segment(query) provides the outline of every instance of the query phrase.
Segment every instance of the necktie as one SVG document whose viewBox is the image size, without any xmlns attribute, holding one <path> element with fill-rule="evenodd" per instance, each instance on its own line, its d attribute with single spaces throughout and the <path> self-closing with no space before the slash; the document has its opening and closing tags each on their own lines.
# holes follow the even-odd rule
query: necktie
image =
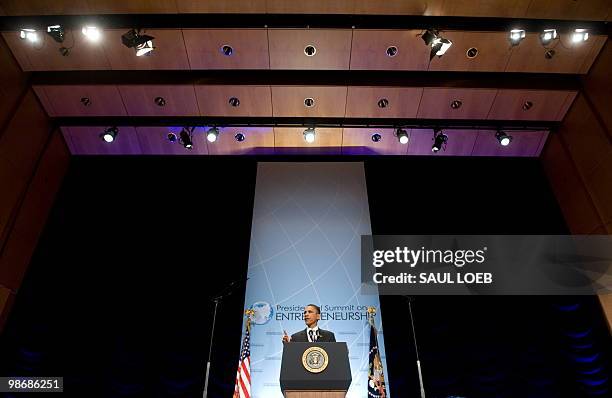
<svg viewBox="0 0 612 398">
<path fill-rule="evenodd" d="M 313 330 L 309 330 L 310 341 L 313 342 L 315 341 L 315 337 L 314 332 Z"/>
</svg>

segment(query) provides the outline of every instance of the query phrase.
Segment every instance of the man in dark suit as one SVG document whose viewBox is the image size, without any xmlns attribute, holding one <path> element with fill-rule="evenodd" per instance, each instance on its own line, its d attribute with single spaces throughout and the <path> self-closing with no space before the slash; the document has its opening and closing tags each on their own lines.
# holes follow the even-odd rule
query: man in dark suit
<svg viewBox="0 0 612 398">
<path fill-rule="evenodd" d="M 318 327 L 318 322 L 321 318 L 321 313 L 319 305 L 309 304 L 305 307 L 304 314 L 304 320 L 307 328 L 290 336 L 288 336 L 285 330 L 283 337 L 283 342 L 336 342 L 334 332 L 324 330 Z"/>
</svg>

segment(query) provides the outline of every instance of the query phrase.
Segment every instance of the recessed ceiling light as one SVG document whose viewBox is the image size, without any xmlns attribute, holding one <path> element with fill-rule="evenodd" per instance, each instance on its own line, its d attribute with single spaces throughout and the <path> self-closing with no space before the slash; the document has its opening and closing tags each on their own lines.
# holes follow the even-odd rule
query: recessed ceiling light
<svg viewBox="0 0 612 398">
<path fill-rule="evenodd" d="M 478 54 L 478 49 L 474 47 L 470 47 L 466 52 L 466 56 L 468 59 L 472 59 L 476 57 Z"/>
<path fill-rule="evenodd" d="M 231 46 L 227 45 L 223 45 L 220 49 L 221 52 L 226 56 L 231 56 L 233 53 L 233 49 Z"/>
<path fill-rule="evenodd" d="M 233 107 L 237 107 L 241 104 L 240 103 L 239 99 L 235 97 L 231 97 L 228 102 Z"/>
<path fill-rule="evenodd" d="M 377 104 L 379 108 L 386 108 L 388 106 L 389 102 L 387 98 L 381 98 L 378 102 Z"/>
<path fill-rule="evenodd" d="M 166 105 L 166 100 L 162 97 L 156 97 L 154 100 L 154 102 L 157 106 L 162 107 Z"/>
<path fill-rule="evenodd" d="M 314 99 L 309 97 L 304 99 L 304 105 L 307 107 L 313 107 L 315 103 Z"/>
<path fill-rule="evenodd" d="M 80 100 L 81 104 L 86 107 L 87 107 L 91 105 L 91 101 L 90 98 L 86 97 L 82 97 Z"/>
<path fill-rule="evenodd" d="M 84 34 L 87 39 L 93 42 L 97 42 L 100 38 L 101 37 L 101 33 L 99 29 L 95 26 L 84 26 L 82 29 L 82 33 Z"/>
<path fill-rule="evenodd" d="M 311 57 L 315 55 L 317 50 L 316 51 L 316 47 L 313 45 L 307 45 L 304 49 L 304 51 L 305 55 Z"/>
<path fill-rule="evenodd" d="M 237 142 L 243 142 L 245 139 L 246 138 L 244 134 L 240 132 L 238 132 L 234 137 Z"/>
<path fill-rule="evenodd" d="M 392 57 L 396 56 L 398 52 L 398 48 L 395 46 L 389 46 L 386 50 L 386 52 L 387 56 Z"/>
<path fill-rule="evenodd" d="M 380 142 L 382 138 L 382 136 L 378 133 L 374 133 L 371 137 L 372 141 L 375 142 Z"/>
<path fill-rule="evenodd" d="M 178 138 L 175 133 L 171 132 L 169 132 L 166 137 L 166 138 L 169 142 L 174 143 L 178 140 Z"/>
<path fill-rule="evenodd" d="M 462 101 L 460 100 L 453 100 L 450 105 L 451 108 L 454 109 L 459 109 L 462 105 Z"/>
</svg>

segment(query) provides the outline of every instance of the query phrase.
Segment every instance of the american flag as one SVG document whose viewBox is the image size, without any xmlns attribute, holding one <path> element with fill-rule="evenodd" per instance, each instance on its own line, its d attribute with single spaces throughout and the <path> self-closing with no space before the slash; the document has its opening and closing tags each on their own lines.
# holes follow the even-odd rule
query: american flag
<svg viewBox="0 0 612 398">
<path fill-rule="evenodd" d="M 246 330 L 243 342 L 237 371 L 235 387 L 233 398 L 251 398 L 251 386 L 250 363 L 250 318 L 247 316 Z"/>
</svg>

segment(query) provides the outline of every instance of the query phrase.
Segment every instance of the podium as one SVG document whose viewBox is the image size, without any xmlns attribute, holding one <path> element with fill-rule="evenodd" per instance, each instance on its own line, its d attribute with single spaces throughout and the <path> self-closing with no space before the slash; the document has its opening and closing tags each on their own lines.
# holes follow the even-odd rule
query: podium
<svg viewBox="0 0 612 398">
<path fill-rule="evenodd" d="M 280 377 L 280 386 L 285 398 L 344 398 L 352 380 L 347 346 L 345 342 L 316 342 L 312 343 L 292 342 L 283 344 L 283 350 Z M 309 363 L 315 365 L 310 367 Z"/>
</svg>

